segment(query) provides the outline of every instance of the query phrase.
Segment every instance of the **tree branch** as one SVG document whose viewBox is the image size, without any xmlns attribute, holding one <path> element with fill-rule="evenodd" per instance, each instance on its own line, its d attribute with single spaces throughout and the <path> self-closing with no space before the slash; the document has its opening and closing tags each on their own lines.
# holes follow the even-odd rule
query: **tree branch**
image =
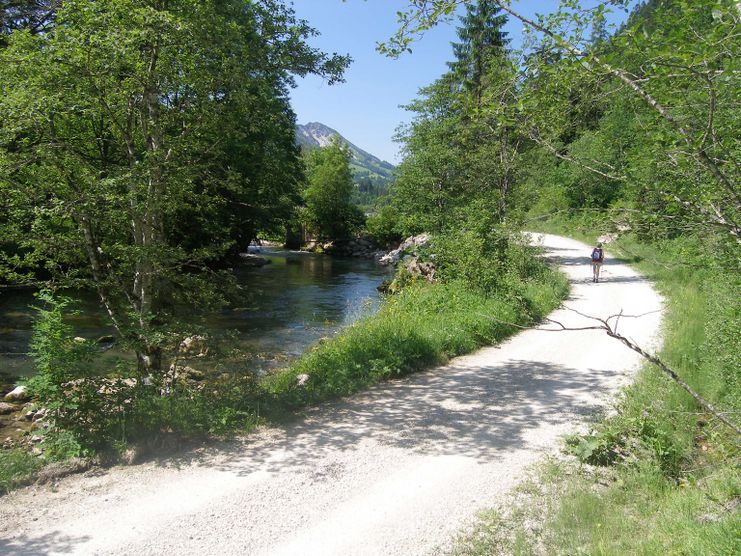
<svg viewBox="0 0 741 556">
<path fill-rule="evenodd" d="M 547 323 L 554 324 L 558 328 L 544 328 L 538 327 L 537 330 L 547 332 L 602 330 L 609 336 L 619 341 L 655 365 L 665 374 L 692 396 L 701 407 L 734 431 L 737 435 L 741 436 L 741 428 L 725 416 L 733 412 L 722 412 L 698 393 L 688 384 L 670 367 L 657 356 L 646 351 L 637 344 L 617 331 L 618 326 L 621 318 L 640 318 L 658 311 L 651 311 L 636 315 L 626 315 L 621 312 L 610 316 L 604 319 L 585 314 L 575 309 L 562 305 L 562 308 L 573 312 L 582 317 L 595 322 L 595 324 L 586 326 L 567 326 L 557 320 L 549 318 L 544 319 Z M 480 314 L 482 316 L 503 324 L 524 330 L 532 328 L 491 316 Z M 615 323 L 611 324 L 614 319 Z"/>
<path fill-rule="evenodd" d="M 637 80 L 626 71 L 612 66 L 593 53 L 584 52 L 546 27 L 524 16 L 510 8 L 507 1 L 495 0 L 495 2 L 501 9 L 530 27 L 544 34 L 550 38 L 560 47 L 579 59 L 584 59 L 588 57 L 592 60 L 607 73 L 617 78 L 631 88 L 647 105 L 661 116 L 674 130 L 678 132 L 690 149 L 693 150 L 701 163 L 731 195 L 737 209 L 741 212 L 741 196 L 734 185 L 702 147 L 698 149 L 694 148 L 691 134 L 674 116 L 671 112 L 639 84 Z"/>
<path fill-rule="evenodd" d="M 737 435 L 741 436 L 741 428 L 729 419 L 712 404 L 703 397 L 688 384 L 670 367 L 657 356 L 646 351 L 636 343 L 617 331 L 618 324 L 620 318 L 639 318 L 649 313 L 638 315 L 625 315 L 621 312 L 610 316 L 605 319 L 588 315 L 569 307 L 562 307 L 599 324 L 589 327 L 568 327 L 559 322 L 552 319 L 546 319 L 547 321 L 559 325 L 559 330 L 568 331 L 591 329 L 601 329 L 609 336 L 616 339 L 648 361 L 654 364 L 689 394 L 704 409 L 733 430 Z M 614 325 L 610 324 L 612 319 L 616 320 Z"/>
</svg>

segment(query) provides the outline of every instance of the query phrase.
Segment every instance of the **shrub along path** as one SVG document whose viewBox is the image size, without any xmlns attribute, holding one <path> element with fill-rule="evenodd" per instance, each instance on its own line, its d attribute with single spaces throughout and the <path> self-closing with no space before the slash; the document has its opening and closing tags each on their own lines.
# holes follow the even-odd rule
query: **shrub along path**
<svg viewBox="0 0 741 556">
<path fill-rule="evenodd" d="M 528 329 L 500 345 L 452 361 L 449 365 L 376 386 L 357 396 L 310 410 L 305 418 L 288 425 L 171 458 L 97 474 L 68 477 L 53 488 L 41 486 L 19 490 L 0 499 L 0 554 L 75 554 L 428 554 L 447 547 L 452 535 L 471 519 L 478 508 L 489 507 L 522 477 L 524 469 L 546 451 L 557 449 L 560 435 L 576 429 L 585 416 L 600 410 L 638 364 L 637 355 L 600 331 L 554 332 Z M 592 248 L 576 241 L 555 236 L 543 236 L 546 252 L 572 280 L 572 293 L 566 305 L 585 313 L 603 317 L 623 310 L 627 315 L 657 311 L 636 319 L 624 318 L 619 329 L 640 344 L 651 348 L 659 335 L 661 300 L 644 278 L 625 265 L 606 260 L 602 283 L 592 284 L 588 258 Z M 550 316 L 570 326 L 586 326 L 588 320 L 561 309 Z"/>
</svg>

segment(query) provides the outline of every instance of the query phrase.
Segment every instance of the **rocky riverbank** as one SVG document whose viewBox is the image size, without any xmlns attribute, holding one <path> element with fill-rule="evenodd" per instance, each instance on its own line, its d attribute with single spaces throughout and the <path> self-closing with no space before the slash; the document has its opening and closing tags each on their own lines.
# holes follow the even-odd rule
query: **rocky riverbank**
<svg viewBox="0 0 741 556">
<path fill-rule="evenodd" d="M 26 388 L 22 386 L 2 385 L 2 390 L 5 394 L 0 402 L 0 446 L 5 449 L 19 447 L 30 448 L 41 441 L 42 437 L 39 433 L 47 426 L 45 421 L 46 411 L 42 408 L 37 408 L 30 399 Z"/>
<path fill-rule="evenodd" d="M 349 257 L 379 260 L 387 252 L 371 239 L 366 237 L 357 237 L 348 239 L 338 240 L 327 242 L 311 241 L 306 244 L 305 249 L 312 252 L 320 252 L 339 257 Z"/>
</svg>

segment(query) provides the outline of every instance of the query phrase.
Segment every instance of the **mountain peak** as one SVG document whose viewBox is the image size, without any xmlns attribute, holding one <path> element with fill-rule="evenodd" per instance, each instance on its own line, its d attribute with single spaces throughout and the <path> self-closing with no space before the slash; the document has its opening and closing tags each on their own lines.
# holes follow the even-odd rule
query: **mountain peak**
<svg viewBox="0 0 741 556">
<path fill-rule="evenodd" d="M 351 167 L 356 178 L 368 176 L 372 177 L 376 176 L 384 180 L 391 180 L 395 167 L 351 143 L 338 132 L 332 128 L 320 122 L 308 122 L 306 125 L 296 125 L 296 143 L 304 149 L 311 149 L 325 147 L 329 145 L 336 136 L 342 144 L 347 146 L 352 154 Z"/>
</svg>

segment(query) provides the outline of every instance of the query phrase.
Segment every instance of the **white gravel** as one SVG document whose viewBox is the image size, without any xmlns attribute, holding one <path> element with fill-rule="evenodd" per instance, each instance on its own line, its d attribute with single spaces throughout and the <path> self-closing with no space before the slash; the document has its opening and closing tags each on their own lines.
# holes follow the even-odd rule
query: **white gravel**
<svg viewBox="0 0 741 556">
<path fill-rule="evenodd" d="M 504 343 L 452 361 L 449 365 L 375 387 L 363 394 L 310 411 L 305 419 L 284 428 L 260 431 L 245 438 L 145 464 L 68 477 L 55 486 L 32 486 L 0 498 L 0 553 L 9 555 L 34 554 L 156 554 L 407 555 L 436 553 L 448 547 L 453 535 L 472 520 L 477 510 L 490 506 L 522 478 L 526 467 L 559 445 L 559 438 L 603 408 L 640 362 L 636 354 L 599 331 L 563 332 L 528 330 Z M 608 260 L 603 268 L 604 283 L 592 284 L 589 263 L 590 247 L 569 239 L 544 235 L 544 246 L 574 283 L 567 306 L 602 317 L 622 310 L 629 314 L 657 311 L 637 319 L 623 319 L 620 330 L 644 346 L 656 345 L 660 323 L 661 299 L 646 281 L 628 267 Z M 569 324 L 584 324 L 584 318 L 561 309 L 551 316 Z"/>
</svg>

